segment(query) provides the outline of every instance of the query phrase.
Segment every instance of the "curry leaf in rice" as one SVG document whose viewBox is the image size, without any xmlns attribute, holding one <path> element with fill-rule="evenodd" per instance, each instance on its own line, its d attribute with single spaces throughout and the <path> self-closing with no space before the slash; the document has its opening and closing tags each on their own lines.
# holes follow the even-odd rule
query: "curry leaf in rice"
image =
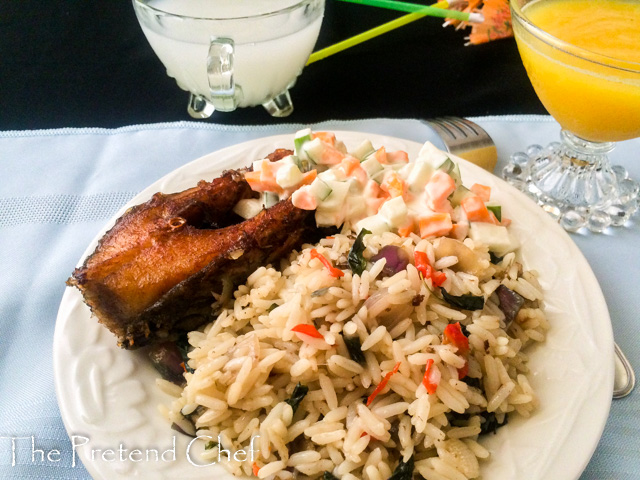
<svg viewBox="0 0 640 480">
<path fill-rule="evenodd" d="M 294 414 L 298 407 L 301 402 L 307 394 L 310 389 L 306 386 L 299 383 L 295 386 L 293 391 L 292 396 L 288 399 L 284 401 L 291 406 Z"/>
<path fill-rule="evenodd" d="M 406 463 L 401 459 L 398 465 L 391 475 L 387 480 L 412 480 L 413 476 L 414 466 L 414 456 L 412 455 Z"/>
<path fill-rule="evenodd" d="M 465 310 L 482 310 L 484 307 L 484 296 L 477 296 L 469 294 L 464 294 L 459 296 L 455 296 L 450 294 L 443 288 L 441 288 L 442 295 L 444 300 L 451 305 L 455 307 Z"/>
<path fill-rule="evenodd" d="M 196 371 L 190 367 L 188 363 L 189 359 L 188 354 L 192 348 L 188 341 L 188 337 L 185 333 L 185 335 L 180 336 L 176 342 L 176 344 L 179 350 L 183 360 L 184 368 L 188 373 L 193 373 Z"/>
<path fill-rule="evenodd" d="M 360 339 L 358 336 L 348 337 L 343 335 L 344 342 L 347 349 L 352 360 L 362 365 L 366 364 L 366 359 L 362 350 Z"/>
<path fill-rule="evenodd" d="M 481 423 L 481 434 L 493 433 L 495 434 L 498 428 L 502 427 L 508 423 L 508 416 L 505 415 L 502 423 L 498 422 L 495 412 L 485 412 L 480 412 L 480 416 L 485 420 Z"/>
<path fill-rule="evenodd" d="M 367 262 L 363 255 L 364 250 L 366 248 L 363 241 L 365 235 L 372 233 L 368 230 L 362 227 L 348 255 L 348 264 L 354 274 L 361 275 L 366 268 Z"/>
</svg>

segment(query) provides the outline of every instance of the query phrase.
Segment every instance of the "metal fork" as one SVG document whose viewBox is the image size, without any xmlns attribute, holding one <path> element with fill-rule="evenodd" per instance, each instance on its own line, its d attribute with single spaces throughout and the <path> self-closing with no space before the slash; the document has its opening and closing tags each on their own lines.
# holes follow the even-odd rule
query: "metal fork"
<svg viewBox="0 0 640 480">
<path fill-rule="evenodd" d="M 455 117 L 441 117 L 422 121 L 428 126 L 432 128 L 440 137 L 443 141 L 448 152 L 470 161 L 490 171 L 494 170 L 497 160 L 497 150 L 494 142 L 485 130 L 475 123 L 463 118 Z"/>
<path fill-rule="evenodd" d="M 448 152 L 477 164 L 488 170 L 492 171 L 497 161 L 497 152 L 495 144 L 487 132 L 474 122 L 466 119 L 455 117 L 443 117 L 421 121 L 436 132 L 442 139 Z M 613 393 L 613 399 L 621 398 L 631 393 L 635 385 L 635 376 L 632 366 L 618 345 L 614 342 L 615 358 L 615 377 Z"/>
</svg>

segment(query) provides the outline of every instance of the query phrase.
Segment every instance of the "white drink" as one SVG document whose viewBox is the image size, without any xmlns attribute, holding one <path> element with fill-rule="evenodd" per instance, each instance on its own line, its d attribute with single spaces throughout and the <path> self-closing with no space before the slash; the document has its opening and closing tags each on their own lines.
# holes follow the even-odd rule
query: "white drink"
<svg viewBox="0 0 640 480">
<path fill-rule="evenodd" d="M 299 0 L 153 0 L 147 3 L 153 8 L 188 18 L 162 17 L 159 22 L 137 11 L 142 28 L 150 44 L 167 69 L 168 75 L 174 78 L 182 89 L 210 98 L 210 92 L 207 74 L 207 58 L 211 38 L 231 38 L 234 42 L 233 76 L 236 85 L 243 92 L 236 105 L 242 107 L 260 105 L 284 91 L 301 72 L 317 40 L 322 20 L 322 7 L 310 16 L 303 7 L 271 15 L 269 13 L 296 5 Z"/>
</svg>

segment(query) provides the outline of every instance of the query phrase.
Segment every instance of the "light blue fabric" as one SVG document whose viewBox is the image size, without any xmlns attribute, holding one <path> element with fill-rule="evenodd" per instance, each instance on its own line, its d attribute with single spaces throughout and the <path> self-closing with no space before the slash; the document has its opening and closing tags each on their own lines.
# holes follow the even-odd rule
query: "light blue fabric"
<svg viewBox="0 0 640 480">
<path fill-rule="evenodd" d="M 86 479 L 90 477 L 81 465 L 72 466 L 68 453 L 69 438 L 62 423 L 54 392 L 52 361 L 52 341 L 57 310 L 67 279 L 89 242 L 113 214 L 140 190 L 170 171 L 209 152 L 244 141 L 275 134 L 292 133 L 303 125 L 237 127 L 191 122 L 134 126 L 117 129 L 65 129 L 41 131 L 0 132 L 0 438 L 0 461 L 0 479 Z M 640 345 L 637 340 L 640 299 L 636 289 L 640 281 L 640 229 L 637 218 L 625 228 L 609 232 L 605 235 L 574 234 L 573 238 L 586 257 L 600 282 L 609 307 L 616 339 L 634 365 L 640 366 Z M 614 401 L 603 437 L 581 480 L 627 479 L 638 478 L 640 467 L 640 395 L 637 391 L 625 399 Z M 495 138 L 499 153 L 499 169 L 507 162 L 509 154 L 533 143 L 545 144 L 558 138 L 559 126 L 548 117 L 537 116 L 475 118 Z M 417 120 L 372 119 L 357 121 L 332 121 L 312 126 L 317 129 L 352 130 L 390 135 L 420 142 L 428 140 L 440 143 L 431 130 Z M 640 178 L 640 139 L 619 144 L 612 156 L 614 162 L 624 165 L 635 179 Z M 56 448 L 62 452 L 58 461 L 49 460 L 36 451 L 32 459 L 31 436 L 35 438 L 35 449 L 46 453 Z M 13 453 L 11 437 L 21 437 Z"/>
</svg>

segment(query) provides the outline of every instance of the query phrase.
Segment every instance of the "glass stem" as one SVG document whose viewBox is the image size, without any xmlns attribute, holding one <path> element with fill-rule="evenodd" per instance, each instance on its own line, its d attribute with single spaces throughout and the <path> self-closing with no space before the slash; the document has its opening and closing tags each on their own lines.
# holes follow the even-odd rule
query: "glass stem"
<svg viewBox="0 0 640 480">
<path fill-rule="evenodd" d="M 611 166 L 607 155 L 613 148 L 615 144 L 609 142 L 605 143 L 592 142 L 579 137 L 563 129 L 561 133 L 562 142 L 560 146 L 550 151 L 543 151 L 529 166 L 529 176 L 532 186 L 541 194 L 552 199 L 557 203 L 583 208 L 601 208 L 609 205 L 616 192 L 616 178 Z"/>
</svg>

